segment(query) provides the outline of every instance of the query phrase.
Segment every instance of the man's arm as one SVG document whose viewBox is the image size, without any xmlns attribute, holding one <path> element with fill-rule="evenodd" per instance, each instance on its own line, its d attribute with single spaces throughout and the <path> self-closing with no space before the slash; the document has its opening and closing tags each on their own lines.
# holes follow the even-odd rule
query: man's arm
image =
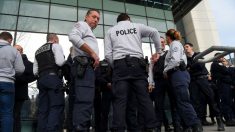
<svg viewBox="0 0 235 132">
<path fill-rule="evenodd" d="M 16 75 L 22 74 L 24 72 L 25 68 L 24 64 L 23 63 L 22 57 L 18 51 L 16 54 L 16 58 L 14 63 L 14 67 L 15 69 Z"/>
<path fill-rule="evenodd" d="M 112 45 L 110 36 L 110 32 L 108 31 L 109 32 L 105 35 L 104 50 L 105 58 L 109 63 L 109 65 L 110 63 L 112 67 L 113 63 L 113 59 L 112 50 Z"/>
<path fill-rule="evenodd" d="M 59 44 L 53 44 L 52 46 L 52 50 L 54 54 L 55 62 L 58 66 L 62 66 L 65 62 L 65 60 L 62 48 Z"/>
<path fill-rule="evenodd" d="M 153 54 L 151 58 L 151 60 L 153 63 L 157 62 L 159 58 L 162 51 L 162 49 L 160 39 L 160 35 L 157 29 L 147 26 L 146 26 L 142 24 L 140 24 L 140 29 L 142 38 L 143 37 L 150 37 L 152 39 L 155 46 L 156 53 Z"/>
<path fill-rule="evenodd" d="M 33 71 L 34 75 L 38 75 L 38 62 L 37 61 L 35 56 L 33 66 Z"/>
</svg>

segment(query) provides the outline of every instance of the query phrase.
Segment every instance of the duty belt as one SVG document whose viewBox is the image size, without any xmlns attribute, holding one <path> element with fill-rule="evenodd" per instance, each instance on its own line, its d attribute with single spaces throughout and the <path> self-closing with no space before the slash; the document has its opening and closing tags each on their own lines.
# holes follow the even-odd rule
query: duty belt
<svg viewBox="0 0 235 132">
<path fill-rule="evenodd" d="M 40 73 L 39 72 L 39 77 L 41 77 L 47 75 L 59 75 L 54 71 L 50 70 L 48 71 L 44 71 Z"/>
</svg>

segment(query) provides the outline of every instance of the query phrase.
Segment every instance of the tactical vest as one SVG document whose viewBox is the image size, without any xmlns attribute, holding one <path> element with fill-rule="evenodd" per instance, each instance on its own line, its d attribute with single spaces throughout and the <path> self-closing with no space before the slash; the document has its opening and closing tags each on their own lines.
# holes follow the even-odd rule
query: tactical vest
<svg viewBox="0 0 235 132">
<path fill-rule="evenodd" d="M 159 59 L 154 65 L 153 70 L 154 80 L 159 79 L 164 79 L 163 74 L 164 69 L 165 59 L 166 56 L 168 51 L 166 51 L 162 56 L 161 55 Z"/>
<path fill-rule="evenodd" d="M 55 62 L 54 54 L 52 50 L 52 43 L 47 43 L 45 44 L 38 49 L 35 54 L 36 59 L 38 63 L 38 70 L 39 74 L 43 71 L 50 71 L 57 72 L 59 68 Z"/>
</svg>

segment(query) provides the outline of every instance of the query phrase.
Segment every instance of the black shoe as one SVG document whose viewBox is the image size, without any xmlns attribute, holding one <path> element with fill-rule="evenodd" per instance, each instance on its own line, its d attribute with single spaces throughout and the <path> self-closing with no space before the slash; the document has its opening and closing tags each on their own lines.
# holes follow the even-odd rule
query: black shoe
<svg viewBox="0 0 235 132">
<path fill-rule="evenodd" d="M 207 121 L 205 117 L 204 119 L 201 119 L 201 124 L 204 126 L 210 126 L 214 124 L 212 123 Z"/>
<path fill-rule="evenodd" d="M 220 117 L 216 117 L 217 123 L 217 130 L 220 131 L 225 131 L 224 125 L 222 121 L 222 118 Z"/>
<path fill-rule="evenodd" d="M 192 132 L 203 132 L 203 130 L 202 125 L 199 124 L 197 125 L 192 126 Z"/>
<path fill-rule="evenodd" d="M 228 120 L 225 122 L 226 126 L 235 126 L 235 121 L 233 120 Z"/>
<path fill-rule="evenodd" d="M 214 118 L 215 117 L 211 117 L 212 124 L 214 125 L 216 122 Z"/>
</svg>

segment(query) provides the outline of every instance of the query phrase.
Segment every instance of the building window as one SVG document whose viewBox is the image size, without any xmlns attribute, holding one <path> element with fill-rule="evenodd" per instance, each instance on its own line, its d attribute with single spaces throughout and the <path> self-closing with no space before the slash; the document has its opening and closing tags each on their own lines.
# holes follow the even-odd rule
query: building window
<svg viewBox="0 0 235 132">
<path fill-rule="evenodd" d="M 19 17 L 19 20 L 17 29 L 22 31 L 26 31 L 41 32 L 47 32 L 48 24 L 48 20 L 46 19 L 35 18 L 25 17 Z"/>
<path fill-rule="evenodd" d="M 98 0 L 79 0 L 78 3 L 79 7 L 85 7 L 98 9 L 102 9 L 102 1 Z"/>
<path fill-rule="evenodd" d="M 164 19 L 165 19 L 164 15 L 164 11 L 161 9 L 154 8 L 148 7 L 146 7 L 147 15 L 149 17 L 157 18 Z"/>
<path fill-rule="evenodd" d="M 20 11 L 20 15 L 28 16 L 39 17 L 48 18 L 49 14 L 49 3 L 40 2 L 32 1 L 22 0 L 21 2 Z"/>
<path fill-rule="evenodd" d="M 61 34 L 69 34 L 67 33 L 71 32 L 72 28 L 75 23 L 75 22 L 60 21 L 58 20 L 50 20 L 49 28 L 49 32 L 51 32 Z"/>
<path fill-rule="evenodd" d="M 51 0 L 51 3 L 55 3 L 68 5 L 77 6 L 77 0 Z"/>
<path fill-rule="evenodd" d="M 0 15 L 0 28 L 6 30 L 15 30 L 16 28 L 16 18 L 17 20 L 16 16 L 4 15 Z"/>
<path fill-rule="evenodd" d="M 145 9 L 145 7 L 143 6 L 132 4 L 130 4 L 126 3 L 126 12 L 129 14 L 137 15 L 146 16 Z"/>
<path fill-rule="evenodd" d="M 103 6 L 104 10 L 105 10 L 117 12 L 125 12 L 124 2 L 118 2 L 110 0 L 103 0 L 103 4 L 104 8 Z"/>
<path fill-rule="evenodd" d="M 17 14 L 18 13 L 19 1 L 20 0 L 0 0 L 0 13 L 11 14 Z"/>
<path fill-rule="evenodd" d="M 75 7 L 68 6 L 62 5 L 52 4 L 51 7 L 51 11 L 50 18 L 57 19 L 66 20 L 73 21 L 77 21 L 77 8 Z"/>
</svg>

